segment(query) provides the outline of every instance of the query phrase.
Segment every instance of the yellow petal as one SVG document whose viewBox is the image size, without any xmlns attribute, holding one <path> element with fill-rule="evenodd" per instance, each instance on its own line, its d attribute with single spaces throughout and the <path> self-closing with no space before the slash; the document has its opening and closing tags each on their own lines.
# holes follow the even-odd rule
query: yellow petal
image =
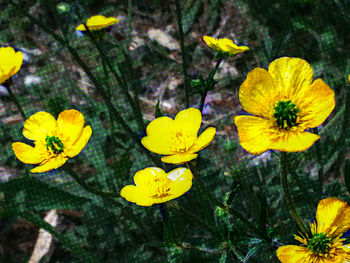
<svg viewBox="0 0 350 263">
<path fill-rule="evenodd" d="M 231 55 L 233 55 L 244 52 L 249 50 L 249 47 L 245 46 L 239 46 L 234 43 L 231 39 L 224 38 L 222 39 L 217 39 L 217 44 L 221 51 L 229 53 Z"/>
<path fill-rule="evenodd" d="M 177 154 L 169 156 L 165 156 L 161 158 L 161 161 L 165 163 L 180 164 L 182 164 L 190 161 L 198 157 L 198 154 L 187 153 L 183 153 L 181 154 Z"/>
<path fill-rule="evenodd" d="M 284 246 L 280 246 L 276 251 L 278 259 L 283 263 L 309 263 L 311 262 L 308 249 L 304 247 L 292 245 L 286 245 Z"/>
<path fill-rule="evenodd" d="M 43 163 L 42 165 L 36 167 L 31 170 L 31 173 L 41 173 L 46 172 L 51 170 L 56 169 L 60 167 L 64 164 L 65 164 L 68 159 L 69 158 L 63 157 L 60 155 L 56 155 Z"/>
<path fill-rule="evenodd" d="M 317 233 L 328 233 L 334 237 L 346 231 L 350 228 L 350 210 L 347 203 L 337 198 L 327 198 L 320 201 L 318 205 L 316 214 L 317 226 Z M 333 227 L 337 227 L 337 229 L 332 229 Z"/>
<path fill-rule="evenodd" d="M 192 184 L 193 175 L 190 169 L 184 168 L 177 168 L 168 173 L 167 176 L 172 182 L 170 186 L 170 193 L 172 197 L 171 199 L 174 199 L 182 195 L 187 192 L 191 188 Z"/>
<path fill-rule="evenodd" d="M 309 88 L 304 90 L 303 96 L 298 97 L 296 101 L 297 108 L 301 109 L 299 114 L 300 118 L 300 122 L 304 123 L 305 127 L 310 128 L 316 127 L 322 124 L 330 114 L 333 110 L 335 106 L 335 95 L 333 90 L 321 79 L 316 79 Z"/>
<path fill-rule="evenodd" d="M 71 110 L 65 110 L 60 113 L 57 119 L 57 135 L 65 141 L 65 144 L 73 145 L 80 137 L 83 131 L 84 126 L 85 122 L 84 117 L 80 112 L 74 109 L 69 109 Z"/>
<path fill-rule="evenodd" d="M 168 117 L 159 117 L 154 120 L 148 125 L 146 130 L 147 136 L 142 138 L 141 142 L 145 148 L 154 153 L 168 155 L 173 153 L 170 149 L 172 136 L 175 128 L 174 124 L 174 120 Z"/>
<path fill-rule="evenodd" d="M 198 138 L 195 142 L 194 146 L 190 149 L 189 153 L 194 153 L 199 151 L 203 149 L 209 145 L 213 139 L 216 133 L 216 128 L 212 127 L 208 127 Z"/>
<path fill-rule="evenodd" d="M 128 201 L 131 202 L 138 204 L 136 205 L 145 206 L 149 206 L 153 205 L 153 200 L 150 199 L 144 192 L 140 190 L 140 188 L 133 185 L 127 185 L 121 189 L 120 195 Z"/>
<path fill-rule="evenodd" d="M 261 118 L 252 116 L 236 116 L 234 119 L 235 125 L 236 125 L 241 146 L 248 152 L 255 155 L 259 155 L 269 149 L 271 142 L 267 132 L 269 129 L 269 122 Z"/>
<path fill-rule="evenodd" d="M 17 52 L 11 47 L 4 47 L 0 48 L 0 62 L 1 60 L 0 69 L 0 84 L 3 83 L 12 76 L 17 73 L 20 68 L 22 64 L 23 58 L 23 53 L 19 51 Z"/>
<path fill-rule="evenodd" d="M 48 136 L 52 136 L 55 134 L 56 130 L 56 120 L 50 113 L 42 111 L 38 112 L 31 116 L 25 121 L 23 130 L 22 131 L 23 135 L 28 139 L 33 140 L 44 140 Z"/>
<path fill-rule="evenodd" d="M 275 150 L 287 152 L 291 152 L 304 151 L 311 147 L 320 137 L 319 135 L 307 132 L 293 131 L 281 129 L 279 133 L 281 134 L 278 137 L 272 141 L 270 148 Z"/>
<path fill-rule="evenodd" d="M 90 31 L 91 30 L 100 30 L 104 28 L 108 27 L 120 21 L 120 19 L 116 19 L 115 17 L 107 17 L 100 15 L 90 17 L 87 21 L 86 24 Z M 75 28 L 77 29 L 75 30 L 82 31 L 86 31 L 85 25 L 81 24 Z"/>
<path fill-rule="evenodd" d="M 22 162 L 28 164 L 36 164 L 40 163 L 45 160 L 44 159 L 43 157 L 37 149 L 27 144 L 20 142 L 16 142 L 11 144 L 12 148 L 17 158 Z"/>
<path fill-rule="evenodd" d="M 76 28 L 76 30 L 81 31 L 86 31 L 86 29 L 84 25 L 83 24 L 79 24 Z"/>
<path fill-rule="evenodd" d="M 166 176 L 166 174 L 164 170 L 157 167 L 147 167 L 147 168 L 137 171 L 134 176 L 134 181 L 136 185 L 142 187 L 147 185 L 150 179 L 152 179 L 152 177 L 159 176 Z"/>
<path fill-rule="evenodd" d="M 205 35 L 204 37 L 203 35 L 203 39 L 208 46 L 209 47 L 216 50 L 218 49 L 217 44 L 217 42 L 215 38 L 208 36 Z"/>
<path fill-rule="evenodd" d="M 67 152 L 66 152 L 68 156 L 69 157 L 71 158 L 79 154 L 86 145 L 90 138 L 92 134 L 92 130 L 90 126 L 88 124 L 83 130 L 83 131 L 80 137 L 74 144 L 70 145 L 67 146 Z"/>
<path fill-rule="evenodd" d="M 190 135 L 190 136 L 197 137 L 198 132 L 202 121 L 202 117 L 201 113 L 198 109 L 194 108 L 189 108 L 181 111 L 176 114 L 175 119 L 175 126 L 181 128 L 181 130 L 186 131 L 186 133 Z"/>
<path fill-rule="evenodd" d="M 313 78 L 313 70 L 309 64 L 305 60 L 298 58 L 284 57 L 277 59 L 270 63 L 268 70 L 275 82 L 276 88 L 281 100 L 286 99 L 294 98 L 300 95 L 301 97 L 305 90 L 308 90 L 312 82 Z"/>
<path fill-rule="evenodd" d="M 241 85 L 239 91 L 239 98 L 241 105 L 243 109 L 251 114 L 271 119 L 273 118 L 275 103 L 279 100 L 279 96 L 278 91 L 275 86 L 274 82 L 270 75 L 265 69 L 260 68 L 256 68 L 249 72 L 245 81 Z"/>
</svg>

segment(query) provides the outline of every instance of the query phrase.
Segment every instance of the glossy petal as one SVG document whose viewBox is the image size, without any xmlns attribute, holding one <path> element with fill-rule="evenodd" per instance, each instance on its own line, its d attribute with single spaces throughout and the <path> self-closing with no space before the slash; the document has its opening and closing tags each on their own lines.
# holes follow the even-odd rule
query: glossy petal
<svg viewBox="0 0 350 263">
<path fill-rule="evenodd" d="M 168 173 L 167 177 L 173 181 L 170 188 L 170 194 L 172 195 L 172 199 L 174 199 L 182 195 L 188 191 L 189 191 L 192 185 L 193 174 L 192 173 L 190 169 L 182 168 L 177 168 Z"/>
<path fill-rule="evenodd" d="M 66 145 L 67 144 L 71 145 L 73 144 L 81 137 L 83 130 L 85 122 L 83 115 L 78 111 L 74 109 L 69 109 L 71 110 L 65 110 L 61 112 L 58 116 L 57 121 L 57 135 L 64 140 Z"/>
<path fill-rule="evenodd" d="M 121 189 L 120 195 L 128 201 L 131 202 L 138 204 L 136 205 L 145 206 L 149 206 L 153 205 L 153 200 L 146 195 L 140 188 L 133 185 L 127 185 Z"/>
<path fill-rule="evenodd" d="M 63 157 L 60 155 L 56 155 L 58 156 L 55 156 L 46 161 L 39 166 L 36 167 L 31 170 L 31 173 L 41 173 L 46 172 L 51 170 L 56 169 L 62 166 L 68 159 L 69 158 Z"/>
<path fill-rule="evenodd" d="M 200 135 L 195 142 L 194 146 L 190 149 L 189 153 L 194 153 L 199 151 L 203 149 L 209 145 L 214 138 L 214 137 L 216 133 L 216 128 L 212 127 L 208 127 L 204 132 L 200 134 Z"/>
<path fill-rule="evenodd" d="M 270 144 L 270 149 L 287 152 L 293 152 L 302 151 L 306 150 L 312 146 L 320 137 L 319 135 L 307 132 L 292 131 L 286 130 L 281 130 L 278 135 L 278 139 L 272 140 L 271 146 Z"/>
<path fill-rule="evenodd" d="M 304 123 L 306 127 L 311 128 L 316 127 L 322 124 L 327 118 L 333 110 L 335 106 L 335 95 L 333 90 L 321 79 L 317 79 L 304 91 L 303 96 L 300 96 L 296 102 L 298 108 L 301 109 L 300 116 L 300 121 Z"/>
<path fill-rule="evenodd" d="M 147 167 L 147 168 L 140 170 L 139 171 L 135 173 L 134 178 L 135 185 L 138 186 L 142 187 L 146 186 L 149 180 L 156 176 L 166 176 L 166 174 L 164 170 L 157 167 Z"/>
<path fill-rule="evenodd" d="M 80 137 L 74 144 L 70 145 L 67 146 L 67 153 L 68 157 L 72 158 L 79 154 L 87 144 L 92 134 L 92 131 L 91 126 L 87 125 L 83 130 L 83 131 Z"/>
<path fill-rule="evenodd" d="M 181 130 L 187 131 L 191 136 L 197 137 L 198 132 L 202 121 L 202 117 L 201 113 L 198 109 L 194 108 L 189 108 L 181 111 L 175 116 L 175 126 L 177 127 L 181 127 Z"/>
<path fill-rule="evenodd" d="M 27 144 L 20 142 L 16 142 L 11 144 L 12 148 L 17 158 L 22 162 L 28 164 L 36 164 L 40 163 L 44 161 L 44 159 L 43 157 L 37 149 Z"/>
<path fill-rule="evenodd" d="M 216 39 L 212 37 L 208 36 L 203 36 L 203 39 L 208 46 L 214 50 L 226 53 L 230 55 L 233 55 L 244 52 L 249 50 L 249 47 L 245 46 L 239 46 L 234 43 L 231 39 L 224 38 Z"/>
<path fill-rule="evenodd" d="M 284 57 L 277 59 L 270 63 L 268 70 L 274 80 L 276 87 L 275 92 L 279 93 L 280 99 L 287 99 L 294 98 L 298 96 L 303 96 L 304 92 L 309 89 L 310 84 L 311 85 L 313 77 L 313 70 L 309 64 L 305 60 L 298 58 Z"/>
<path fill-rule="evenodd" d="M 215 50 L 218 50 L 217 42 L 215 38 L 208 36 L 203 36 L 203 39 L 208 46 L 209 47 Z"/>
<path fill-rule="evenodd" d="M 278 258 L 281 262 L 282 263 L 308 263 L 312 262 L 310 260 L 309 251 L 307 248 L 299 246 L 291 245 L 286 245 L 278 248 L 276 252 Z"/>
<path fill-rule="evenodd" d="M 182 164 L 190 161 L 198 157 L 198 154 L 185 153 L 183 154 L 177 154 L 169 156 L 163 156 L 161 159 L 161 161 L 165 163 L 178 164 Z"/>
<path fill-rule="evenodd" d="M 142 138 L 141 142 L 145 148 L 152 152 L 159 154 L 169 155 L 173 153 L 170 149 L 172 137 L 175 127 L 174 120 L 168 117 L 159 117 L 152 121 L 147 127 L 146 132 L 147 136 Z"/>
<path fill-rule="evenodd" d="M 256 68 L 249 72 L 246 79 L 242 84 L 239 90 L 239 98 L 241 105 L 243 109 L 251 114 L 271 119 L 273 116 L 275 104 L 279 98 L 278 93 L 276 91 L 274 82 L 272 78 L 268 72 L 264 69 L 260 68 Z"/>
<path fill-rule="evenodd" d="M 33 140 L 45 140 L 46 136 L 54 136 L 56 131 L 56 122 L 55 118 L 51 114 L 47 112 L 41 111 L 42 112 L 38 112 L 31 116 L 25 121 L 23 130 L 22 131 L 23 135 L 28 139 Z"/>
<path fill-rule="evenodd" d="M 317 226 L 317 232 L 329 233 L 333 236 L 336 236 L 346 231 L 350 228 L 350 209 L 347 204 L 347 203 L 337 198 L 327 198 L 320 201 L 318 205 L 316 214 Z M 334 233 L 334 227 L 337 227 L 337 229 Z"/>
<path fill-rule="evenodd" d="M 235 125 L 236 125 L 241 146 L 248 152 L 255 155 L 258 155 L 270 149 L 271 141 L 268 132 L 270 125 L 268 121 L 258 117 L 250 116 L 236 116 L 234 119 Z"/>
</svg>

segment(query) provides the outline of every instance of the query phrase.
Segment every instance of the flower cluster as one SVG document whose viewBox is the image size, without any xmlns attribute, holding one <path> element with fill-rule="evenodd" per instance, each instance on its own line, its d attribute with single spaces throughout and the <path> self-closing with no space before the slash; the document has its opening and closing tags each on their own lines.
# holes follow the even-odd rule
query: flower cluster
<svg viewBox="0 0 350 263">
<path fill-rule="evenodd" d="M 145 148 L 152 152 L 163 155 L 168 155 L 161 158 L 164 163 L 181 164 L 188 162 L 198 157 L 197 152 L 208 146 L 215 136 L 216 130 L 214 127 L 209 127 L 198 137 L 197 135 L 201 125 L 202 117 L 201 112 L 197 109 L 193 108 L 189 108 L 179 112 L 174 119 L 167 117 L 160 117 L 150 122 L 146 130 L 147 137 L 142 138 L 141 142 Z M 138 172 L 134 175 L 134 179 L 136 186 L 129 185 L 124 187 L 121 191 L 120 195 L 127 200 L 143 206 L 147 206 L 158 203 L 162 203 L 178 197 L 186 192 L 191 188 L 192 182 L 192 174 L 190 170 L 185 168 L 178 168 L 166 174 L 161 168 L 151 167 L 153 168 L 147 168 Z M 140 176 L 145 180 L 139 180 Z"/>
</svg>

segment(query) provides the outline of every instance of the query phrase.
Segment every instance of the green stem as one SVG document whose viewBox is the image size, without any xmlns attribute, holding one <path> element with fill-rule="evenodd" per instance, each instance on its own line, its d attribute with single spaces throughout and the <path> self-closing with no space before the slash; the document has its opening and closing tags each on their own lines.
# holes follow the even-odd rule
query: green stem
<svg viewBox="0 0 350 263">
<path fill-rule="evenodd" d="M 106 55 L 104 50 L 100 43 L 94 36 L 85 24 L 84 25 L 86 29 L 86 33 L 90 39 L 97 49 L 101 57 L 105 62 L 108 68 L 113 75 L 117 81 L 120 88 L 123 94 L 132 108 L 133 111 L 136 117 L 136 120 L 138 124 L 140 129 L 144 130 L 146 128 L 145 127 L 142 114 L 140 107 L 137 107 L 137 106 L 130 95 L 128 91 L 128 87 L 127 83 L 123 80 L 115 70 L 112 64 L 109 59 Z"/>
<path fill-rule="evenodd" d="M 93 263 L 97 262 L 97 260 L 94 255 L 93 255 L 82 248 L 67 237 L 61 233 L 57 231 L 54 227 L 45 221 L 38 215 L 30 211 L 26 211 L 24 212 L 18 212 L 19 216 L 24 219 L 25 219 L 43 229 L 49 233 L 55 238 L 67 249 L 71 249 L 72 251 L 76 256 L 78 258 L 87 263 Z"/>
<path fill-rule="evenodd" d="M 173 208 L 177 213 L 184 215 L 194 221 L 201 225 L 210 232 L 213 236 L 217 236 L 218 233 L 217 230 L 205 222 L 201 220 L 200 219 L 197 215 L 194 214 L 189 211 L 178 205 L 174 201 L 172 202 L 168 202 L 168 206 Z"/>
<path fill-rule="evenodd" d="M 244 225 L 263 239 L 269 242 L 271 242 L 271 238 L 265 233 L 264 233 L 257 228 L 253 225 L 241 214 L 237 211 L 232 208 L 229 207 L 217 200 L 215 196 L 211 195 L 213 194 L 207 190 L 204 184 L 199 175 L 195 173 L 195 170 L 193 165 L 188 163 L 186 165 L 192 172 L 196 181 L 198 182 L 200 186 L 203 191 L 207 196 L 209 200 L 213 202 L 213 204 L 214 204 L 219 207 L 226 211 L 232 215 L 240 219 L 240 220 Z"/>
<path fill-rule="evenodd" d="M 223 58 L 219 58 L 216 63 L 215 68 L 212 69 L 205 83 L 205 89 L 203 93 L 201 95 L 201 99 L 199 109 L 202 112 L 204 105 L 207 94 L 209 89 L 211 89 L 213 85 L 213 82 L 215 74 L 220 65 L 221 61 L 222 63 Z"/>
<path fill-rule="evenodd" d="M 82 187 L 87 191 L 96 195 L 103 197 L 107 197 L 107 198 L 111 197 L 118 198 L 122 198 L 116 193 L 104 192 L 97 190 L 90 186 L 82 179 L 79 176 L 67 163 L 63 168 L 63 170 L 67 173 Z"/>
<path fill-rule="evenodd" d="M 128 19 L 127 23 L 128 23 L 127 41 L 127 47 L 129 47 L 131 43 L 132 31 L 132 13 L 133 7 L 132 0 L 128 0 L 128 6 L 127 13 L 128 11 L 128 16 L 127 20 Z"/>
<path fill-rule="evenodd" d="M 287 153 L 285 152 L 280 152 L 281 156 L 281 182 L 283 190 L 286 203 L 291 214 L 298 226 L 301 232 L 308 235 L 308 231 L 303 221 L 297 211 L 293 200 L 291 195 L 290 195 L 287 177 L 288 173 L 288 166 Z"/>
<path fill-rule="evenodd" d="M 26 119 L 26 116 L 24 112 L 21 107 L 19 102 L 13 93 L 11 89 L 11 86 L 12 82 L 11 77 L 10 79 L 6 81 L 3 85 L 7 90 L 10 96 L 12 101 L 14 102 L 23 118 Z"/>
<path fill-rule="evenodd" d="M 188 64 L 187 57 L 185 49 L 184 40 L 184 36 L 182 24 L 182 18 L 181 5 L 179 0 L 175 0 L 176 10 L 177 19 L 179 34 L 181 48 L 182 64 L 182 69 L 184 77 L 185 94 L 185 98 L 186 108 L 190 107 L 189 106 L 189 87 L 190 81 L 188 75 L 187 76 Z"/>
<path fill-rule="evenodd" d="M 323 186 L 324 182 L 323 175 L 323 168 L 322 152 L 321 148 L 320 141 L 317 141 L 315 144 L 316 157 L 318 161 L 319 165 L 320 163 L 320 168 L 318 172 L 318 181 L 320 189 L 321 194 L 323 194 Z M 315 134 L 318 134 L 318 128 L 317 127 L 312 129 Z"/>
</svg>

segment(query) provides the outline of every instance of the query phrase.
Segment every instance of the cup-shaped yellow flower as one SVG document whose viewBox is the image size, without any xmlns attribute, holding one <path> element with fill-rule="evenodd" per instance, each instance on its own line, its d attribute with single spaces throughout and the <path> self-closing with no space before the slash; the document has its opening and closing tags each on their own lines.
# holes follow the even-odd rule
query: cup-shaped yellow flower
<svg viewBox="0 0 350 263">
<path fill-rule="evenodd" d="M 270 149 L 287 152 L 295 152 L 305 150 L 312 146 L 315 141 L 319 139 L 318 135 L 305 131 L 307 129 L 316 127 L 322 124 L 334 109 L 335 105 L 335 98 L 334 91 L 321 79 L 317 79 L 313 82 L 313 71 L 310 65 L 304 59 L 296 58 L 283 57 L 273 61 L 266 70 L 262 68 L 256 68 L 249 72 L 246 79 L 239 88 L 239 98 L 242 108 L 247 112 L 255 116 L 236 116 L 234 120 L 237 127 L 241 146 L 247 151 L 252 154 L 258 155 Z"/>
<path fill-rule="evenodd" d="M 11 47 L 1 47 L 0 50 L 0 84 L 4 83 L 7 80 L 18 72 L 21 67 L 23 60 L 23 53 L 19 51 L 17 52 Z"/>
<path fill-rule="evenodd" d="M 207 45 L 209 47 L 214 50 L 218 51 L 226 55 L 230 56 L 245 52 L 249 50 L 249 47 L 245 46 L 239 46 L 234 43 L 231 39 L 224 38 L 220 39 L 216 39 L 212 37 L 208 36 L 203 36 L 203 39 Z"/>
<path fill-rule="evenodd" d="M 193 176 L 191 170 L 186 168 L 177 168 L 167 173 L 162 169 L 155 167 L 149 167 L 135 173 L 134 178 L 135 185 L 127 185 L 121 190 L 120 195 L 127 200 L 141 206 L 150 206 L 154 204 L 163 203 L 178 197 L 189 191 L 192 185 L 192 180 Z"/>
<path fill-rule="evenodd" d="M 106 17 L 102 15 L 98 15 L 90 17 L 87 21 L 86 24 L 86 25 L 90 31 L 95 31 L 103 29 L 113 25 L 119 22 L 121 20 L 114 17 Z M 84 24 L 81 24 L 76 27 L 76 30 L 81 31 L 86 31 Z"/>
<path fill-rule="evenodd" d="M 141 142 L 145 148 L 152 152 L 163 155 L 168 155 L 161 158 L 162 161 L 166 163 L 179 164 L 185 163 L 197 158 L 198 154 L 195 153 L 208 146 L 215 136 L 216 130 L 214 127 L 208 127 L 198 138 L 197 135 L 201 125 L 202 117 L 201 112 L 195 108 L 188 108 L 177 113 L 174 119 L 165 116 L 157 118 L 149 123 L 146 130 L 147 136 L 142 138 Z"/>
<path fill-rule="evenodd" d="M 74 109 L 70 109 L 61 112 L 56 120 L 52 114 L 43 111 L 38 112 L 31 116 L 25 121 L 23 130 L 22 131 L 23 136 L 30 140 L 34 140 L 34 147 L 21 142 L 16 142 L 12 143 L 12 148 L 17 158 L 22 162 L 28 164 L 41 164 L 30 171 L 33 173 L 39 173 L 46 172 L 59 167 L 63 165 L 67 160 L 79 154 L 86 145 L 92 133 L 92 128 L 88 125 L 84 127 L 85 121 L 83 115 L 78 111 Z"/>
<path fill-rule="evenodd" d="M 295 235 L 296 240 L 302 243 L 302 246 L 294 245 L 286 245 L 282 246 L 277 249 L 277 256 L 282 263 L 315 263 L 319 262 L 326 263 L 342 263 L 346 260 L 350 260 L 350 248 L 343 245 L 345 238 L 341 238 L 342 234 L 350 229 L 350 208 L 347 203 L 337 198 L 327 198 L 320 201 L 317 208 L 316 217 L 316 222 L 310 223 L 310 225 L 312 236 L 302 236 L 302 237 Z"/>
</svg>

